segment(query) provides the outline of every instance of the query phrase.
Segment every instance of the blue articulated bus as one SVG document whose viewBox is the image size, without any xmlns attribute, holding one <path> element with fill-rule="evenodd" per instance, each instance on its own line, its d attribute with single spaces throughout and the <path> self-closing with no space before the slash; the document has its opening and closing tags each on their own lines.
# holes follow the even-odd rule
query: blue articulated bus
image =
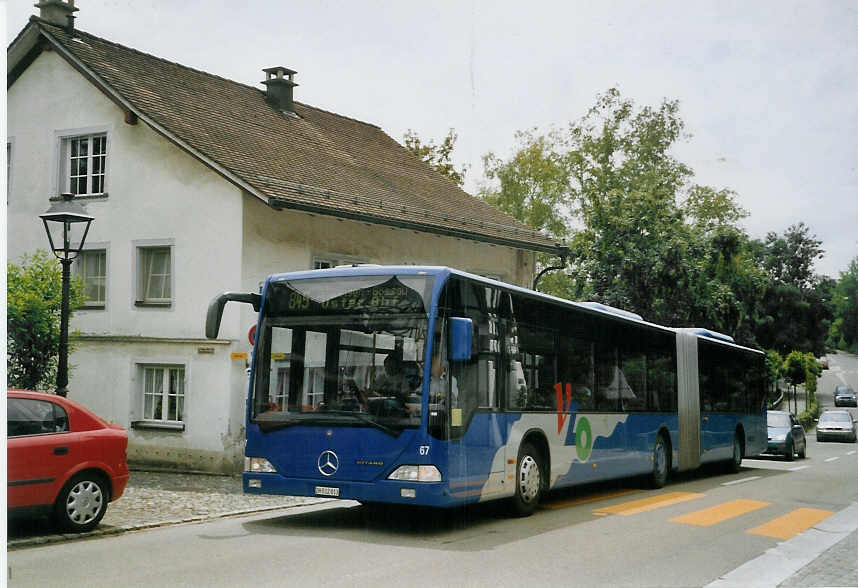
<svg viewBox="0 0 858 588">
<path fill-rule="evenodd" d="M 672 472 L 694 469 L 705 462 L 722 461 L 738 470 L 743 457 L 766 450 L 764 354 L 735 344 L 730 337 L 701 329 L 675 329 L 648 323 L 638 315 L 598 304 L 572 302 L 445 267 L 397 266 L 355 266 L 272 275 L 258 293 L 224 293 L 213 299 L 207 314 L 206 335 L 216 338 L 224 306 L 229 301 L 251 303 L 259 313 L 247 405 L 244 489 L 247 493 L 334 497 L 361 501 L 446 507 L 505 498 L 519 515 L 531 513 L 547 490 L 614 478 L 647 475 L 655 488 L 663 486 Z"/>
</svg>

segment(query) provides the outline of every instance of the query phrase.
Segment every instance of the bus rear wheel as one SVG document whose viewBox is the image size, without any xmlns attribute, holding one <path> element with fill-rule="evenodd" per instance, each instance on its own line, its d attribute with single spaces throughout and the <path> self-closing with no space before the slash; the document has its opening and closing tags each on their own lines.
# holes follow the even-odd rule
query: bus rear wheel
<svg viewBox="0 0 858 588">
<path fill-rule="evenodd" d="M 653 470 L 650 479 L 650 485 L 654 488 L 662 488 L 667 482 L 670 470 L 670 453 L 667 443 L 663 434 L 658 434 L 653 450 Z"/>
<path fill-rule="evenodd" d="M 732 457 L 728 464 L 729 472 L 736 473 L 741 470 L 741 465 L 743 457 L 743 444 L 739 432 L 734 434 L 732 452 Z"/>
<path fill-rule="evenodd" d="M 516 479 L 515 494 L 513 498 L 513 511 L 518 516 L 529 516 L 534 512 L 541 496 L 543 484 L 543 478 L 541 458 L 539 453 L 531 443 L 525 441 L 520 448 L 516 468 Z"/>
</svg>

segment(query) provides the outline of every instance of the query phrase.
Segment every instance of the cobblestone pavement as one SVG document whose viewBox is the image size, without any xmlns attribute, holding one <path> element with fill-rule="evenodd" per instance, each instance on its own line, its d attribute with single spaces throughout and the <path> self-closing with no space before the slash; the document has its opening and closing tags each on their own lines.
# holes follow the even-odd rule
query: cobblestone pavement
<svg viewBox="0 0 858 588">
<path fill-rule="evenodd" d="M 858 587 L 858 531 L 854 531 L 823 553 L 815 560 L 800 570 L 786 581 L 780 584 L 778 588 L 806 587 L 811 586 L 842 587 Z"/>
<path fill-rule="evenodd" d="M 184 522 L 200 521 L 224 516 L 271 510 L 325 501 L 325 499 L 279 496 L 259 496 L 243 494 L 241 476 L 223 476 L 217 475 L 132 471 L 128 485 L 120 499 L 109 504 L 106 515 L 97 529 L 88 534 L 58 534 L 53 531 L 48 521 L 43 519 L 9 521 L 7 549 L 119 533 L 128 531 Z"/>
</svg>

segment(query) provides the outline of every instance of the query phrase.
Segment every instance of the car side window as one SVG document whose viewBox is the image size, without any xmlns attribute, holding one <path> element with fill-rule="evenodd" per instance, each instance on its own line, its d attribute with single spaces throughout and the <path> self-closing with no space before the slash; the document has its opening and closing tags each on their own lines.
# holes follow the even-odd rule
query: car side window
<svg viewBox="0 0 858 588">
<path fill-rule="evenodd" d="M 9 437 L 66 432 L 69 430 L 69 420 L 66 411 L 58 404 L 48 401 L 20 398 L 9 398 L 7 406 L 7 433 Z"/>
</svg>

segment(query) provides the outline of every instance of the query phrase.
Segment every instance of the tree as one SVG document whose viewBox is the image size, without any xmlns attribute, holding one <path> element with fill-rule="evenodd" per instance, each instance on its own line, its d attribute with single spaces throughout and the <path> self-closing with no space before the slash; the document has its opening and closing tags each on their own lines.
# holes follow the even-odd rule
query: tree
<svg viewBox="0 0 858 588">
<path fill-rule="evenodd" d="M 747 237 L 734 224 L 748 214 L 737 205 L 734 192 L 691 184 L 692 170 L 672 156 L 671 147 L 686 136 L 677 101 L 663 101 L 659 106 L 637 108 L 631 100 L 624 99 L 615 88 L 598 97 L 596 104 L 579 120 L 571 123 L 565 133 L 555 130 L 541 137 L 535 130 L 517 134 L 518 150 L 506 161 L 490 153 L 484 159 L 487 178 L 495 183 L 481 190 L 482 198 L 529 225 L 560 238 L 569 237 L 573 263 L 568 275 L 557 273 L 546 275 L 541 290 L 572 299 L 590 299 L 638 312 L 650 320 L 671 324 L 693 324 L 732 333 L 739 331 L 752 335 L 753 311 L 764 290 L 765 274 L 748 262 Z"/>
<path fill-rule="evenodd" d="M 813 272 L 815 260 L 824 257 L 821 241 L 817 240 L 815 235 L 810 235 L 810 228 L 801 222 L 791 226 L 780 236 L 773 232 L 768 233 L 765 240 L 765 253 L 764 265 L 770 276 L 772 281 L 793 286 L 800 289 L 809 289 L 814 287 L 817 281 Z"/>
<path fill-rule="evenodd" d="M 62 280 L 62 271 L 58 260 L 49 252 L 41 250 L 32 255 L 23 255 L 20 265 L 7 263 L 7 366 L 9 386 L 27 389 L 47 389 L 51 387 L 56 376 L 56 364 L 59 347 Z M 78 307 L 84 302 L 83 287 L 79 279 L 71 283 L 70 309 Z"/>
<path fill-rule="evenodd" d="M 497 183 L 482 186 L 478 194 L 483 200 L 537 230 L 543 230 L 558 240 L 568 236 L 569 218 L 563 211 L 569 192 L 569 172 L 562 151 L 562 139 L 556 131 L 544 136 L 537 136 L 534 130 L 524 132 L 516 132 L 516 139 L 519 146 L 515 154 L 506 162 L 490 152 L 483 157 L 486 178 Z"/>
<path fill-rule="evenodd" d="M 423 142 L 414 130 L 408 129 L 404 136 L 405 147 L 419 158 L 441 174 L 446 176 L 456 183 L 459 187 L 463 186 L 468 166 L 464 165 L 457 170 L 452 161 L 452 154 L 458 136 L 452 127 L 445 138 L 437 145 L 431 140 L 427 143 Z"/>
<path fill-rule="evenodd" d="M 765 289 L 765 275 L 749 261 L 748 238 L 736 223 L 746 216 L 733 191 L 692 184 L 693 170 L 672 156 L 672 147 L 686 136 L 677 101 L 664 101 L 656 108 L 644 107 L 639 110 L 613 90 L 603 97 L 582 123 L 573 126 L 573 172 L 578 188 L 574 196 L 585 227 L 573 241 L 576 251 L 588 250 L 584 263 L 578 265 L 578 282 L 589 283 L 590 297 L 635 310 L 651 320 L 668 324 L 692 324 L 723 331 L 753 343 L 752 317 Z"/>
<path fill-rule="evenodd" d="M 769 233 L 764 241 L 758 241 L 752 244 L 758 266 L 764 268 L 769 278 L 769 282 L 762 300 L 755 330 L 757 342 L 764 347 L 778 349 L 782 354 L 794 350 L 813 353 L 818 356 L 824 354 L 834 311 L 832 300 L 834 293 L 834 286 L 831 279 L 813 275 L 813 263 L 823 255 L 821 244 L 803 223 L 790 226 L 781 237 L 773 232 Z"/>
<path fill-rule="evenodd" d="M 797 411 L 797 387 L 805 382 L 807 376 L 806 361 L 804 354 L 799 351 L 792 351 L 785 358 L 782 370 L 785 377 L 792 387 L 793 391 L 793 397 L 796 403 L 796 413 Z"/>
<path fill-rule="evenodd" d="M 784 361 L 781 355 L 775 350 L 766 350 L 766 354 L 765 363 L 767 376 L 768 390 L 770 394 L 770 400 L 776 396 L 772 395 L 778 390 L 778 380 L 782 377 Z"/>
<path fill-rule="evenodd" d="M 841 273 L 835 287 L 833 296 L 834 318 L 830 332 L 829 339 L 833 346 L 855 353 L 858 352 L 858 256 L 850 262 L 848 270 Z"/>
</svg>

